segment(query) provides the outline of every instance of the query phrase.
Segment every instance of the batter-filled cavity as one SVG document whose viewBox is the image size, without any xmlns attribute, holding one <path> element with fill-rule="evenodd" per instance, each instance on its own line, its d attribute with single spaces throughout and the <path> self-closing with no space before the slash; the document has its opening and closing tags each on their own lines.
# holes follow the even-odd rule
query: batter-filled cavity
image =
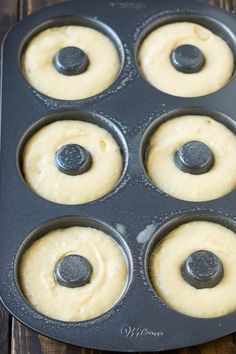
<svg viewBox="0 0 236 354">
<path fill-rule="evenodd" d="M 234 232 L 223 226 L 212 222 L 202 221 L 193 221 L 182 225 L 170 232 L 156 248 L 152 254 L 149 269 L 149 273 L 152 284 L 158 295 L 171 307 L 177 311 L 193 317 L 211 318 L 225 315 L 236 310 L 236 300 L 235 296 L 236 286 L 236 267 L 234 267 L 236 260 L 236 236 Z"/>
<path fill-rule="evenodd" d="M 234 71 L 234 57 L 232 52 L 227 43 L 222 39 L 209 30 L 195 23 L 185 22 L 179 22 L 161 26 L 150 33 L 142 42 L 138 54 L 138 59 L 141 70 L 145 78 L 155 87 L 162 91 L 175 96 L 190 97 L 206 95 L 218 90 L 228 83 Z"/>
<path fill-rule="evenodd" d="M 115 47 L 109 38 L 95 29 L 76 25 L 50 28 L 43 31 L 34 37 L 28 44 L 22 58 L 22 68 L 26 79 L 33 87 L 44 94 L 57 99 L 70 100 L 84 99 L 95 95 L 107 89 L 115 80 L 120 70 L 120 58 Z"/>
<path fill-rule="evenodd" d="M 21 288 L 26 298 L 29 302 L 36 310 L 45 315 L 54 319 L 73 322 L 87 320 L 94 318 L 102 314 L 112 307 L 118 300 L 121 296 L 125 288 L 127 276 L 127 265 L 123 254 L 116 242 L 109 236 L 103 232 L 93 228 L 76 226 L 64 229 L 60 229 L 50 232 L 33 243 L 25 252 L 22 257 L 19 267 L 19 278 Z"/>
<path fill-rule="evenodd" d="M 235 134 L 222 124 L 207 116 L 189 115 L 170 119 L 159 127 L 150 139 L 146 157 L 146 168 L 149 176 L 155 185 L 165 192 L 179 199 L 190 201 L 205 201 L 215 199 L 225 195 L 233 190 L 236 185 L 236 168 L 234 163 L 236 154 L 236 139 Z"/>
<path fill-rule="evenodd" d="M 22 170 L 25 180 L 33 191 L 44 198 L 51 201 L 63 204 L 80 204 L 96 200 L 111 191 L 117 184 L 120 178 L 123 167 L 123 160 L 120 148 L 110 133 L 97 125 L 81 121 L 71 120 L 61 120 L 52 123 L 44 127 L 37 132 L 29 139 L 24 148 L 22 156 Z"/>
</svg>

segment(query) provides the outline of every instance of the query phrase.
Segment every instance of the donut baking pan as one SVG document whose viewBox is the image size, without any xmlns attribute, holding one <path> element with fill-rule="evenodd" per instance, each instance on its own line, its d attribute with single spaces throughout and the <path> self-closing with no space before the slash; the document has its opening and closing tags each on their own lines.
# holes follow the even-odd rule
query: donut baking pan
<svg viewBox="0 0 236 354">
<path fill-rule="evenodd" d="M 0 250 L 0 296 L 7 309 L 21 322 L 43 335 L 78 346 L 117 351 L 159 351 L 195 345 L 224 336 L 236 330 L 236 314 L 232 313 L 222 317 L 206 319 L 187 316 L 173 310 L 155 293 L 150 282 L 148 269 L 150 257 L 158 241 L 176 226 L 192 220 L 210 220 L 236 231 L 236 192 L 232 191 L 223 197 L 205 202 L 188 202 L 171 197 L 153 185 L 145 170 L 145 158 L 150 137 L 159 124 L 173 117 L 191 114 L 206 115 L 225 125 L 235 133 L 236 129 L 235 101 L 236 81 L 234 73 L 229 83 L 216 92 L 205 96 L 189 98 L 171 96 L 153 87 L 144 79 L 138 66 L 137 53 L 141 42 L 152 29 L 164 24 L 181 21 L 194 22 L 206 27 L 226 41 L 235 57 L 236 51 L 236 21 L 234 17 L 214 7 L 188 0 L 176 0 L 98 1 L 76 0 L 62 3 L 45 9 L 27 17 L 12 28 L 6 37 L 2 46 L 1 147 L 1 200 L 0 219 L 1 227 Z M 52 319 L 36 311 L 25 299 L 19 284 L 19 263 L 23 253 L 32 242 L 52 230 L 76 225 L 93 227 L 106 232 L 118 243 L 124 254 L 127 263 L 128 275 L 125 289 L 119 301 L 108 311 L 95 319 L 79 322 L 65 322 Z M 22 169 L 22 152 L 27 141 L 37 130 L 50 123 L 62 119 L 81 120 L 94 123 L 110 132 L 120 147 L 123 157 L 123 171 L 117 186 L 107 195 L 89 203 L 77 205 L 64 205 L 48 201 L 33 193 L 24 180 Z M 45 95 L 30 86 L 25 79 L 21 69 L 21 58 L 28 41 L 41 31 L 47 28 L 70 24 L 95 28 L 110 38 L 119 53 L 121 65 L 119 75 L 111 86 L 101 93 L 83 100 L 58 100 Z"/>
</svg>

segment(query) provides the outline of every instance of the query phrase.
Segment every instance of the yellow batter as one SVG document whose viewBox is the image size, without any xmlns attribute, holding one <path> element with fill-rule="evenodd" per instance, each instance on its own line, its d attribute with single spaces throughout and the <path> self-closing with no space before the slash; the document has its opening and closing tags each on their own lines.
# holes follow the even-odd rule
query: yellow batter
<svg viewBox="0 0 236 354">
<path fill-rule="evenodd" d="M 195 23 L 185 22 L 166 24 L 158 28 L 152 32 L 146 37 L 141 45 L 138 55 L 139 63 L 144 76 L 152 85 L 162 91 L 175 96 L 190 97 L 200 96 L 209 94 L 223 87 L 230 79 L 233 73 L 234 67 L 234 58 L 231 50 L 224 40 L 217 36 L 209 30 Z M 170 57 L 173 50 L 183 44 L 189 44 L 194 46 L 201 50 L 205 57 L 206 63 L 202 70 L 196 73 L 186 74 L 175 69 L 170 61 Z"/>
<path fill-rule="evenodd" d="M 119 146 L 109 132 L 93 124 L 81 121 L 67 120 L 53 122 L 44 127 L 31 137 L 24 148 L 22 160 L 23 173 L 26 181 L 33 191 L 44 198 L 51 201 L 63 204 L 81 204 L 95 200 L 111 191 L 116 185 L 121 175 L 123 162 Z M 80 145 L 90 153 L 92 158 L 92 166 L 88 171 L 80 175 L 72 176 L 63 173 L 58 170 L 55 161 L 55 152 L 62 146 L 67 144 L 76 144 Z"/>
<path fill-rule="evenodd" d="M 151 179 L 155 185 L 165 192 L 179 199 L 191 201 L 205 201 L 218 198 L 232 191 L 236 185 L 236 168 L 235 164 L 236 150 L 236 137 L 227 127 L 206 116 L 190 116 L 183 116 L 171 119 L 161 125 L 151 138 L 146 163 L 147 171 Z M 188 141 L 199 141 L 205 143 L 213 152 L 215 161 L 213 166 L 207 173 L 196 175 L 183 172 L 175 165 L 174 159 L 174 155 L 177 149 Z"/>
<path fill-rule="evenodd" d="M 216 317 L 225 315 L 236 310 L 236 299 L 235 295 L 236 289 L 236 237 L 234 232 L 216 223 L 201 221 L 195 221 L 180 226 L 169 233 L 155 250 L 152 256 L 150 266 L 150 275 L 153 286 L 162 299 L 171 307 L 177 311 L 193 317 Z M 181 265 L 191 253 L 200 250 L 207 250 L 212 252 L 220 258 L 224 268 L 224 275 L 221 281 L 213 288 L 197 289 L 186 283 L 181 274 Z"/>
<path fill-rule="evenodd" d="M 127 275 L 127 267 L 125 259 L 121 251 L 113 239 L 101 231 L 87 227 L 70 227 L 70 228 L 53 231 L 47 234 L 36 241 L 27 249 L 22 258 L 19 270 L 21 287 L 25 296 L 32 306 L 38 311 L 49 317 L 59 320 L 68 321 L 81 321 L 91 319 L 100 315 L 106 311 L 114 305 L 120 297 L 125 287 Z M 55 279 L 54 274 L 54 270 L 55 266 L 60 259 L 70 254 L 77 254 L 86 258 L 90 263 L 93 269 L 92 275 L 89 283 L 81 287 L 74 288 L 70 288 L 59 285 Z"/>
<path fill-rule="evenodd" d="M 110 86 L 116 78 L 120 69 L 120 63 L 119 56 L 114 46 L 109 38 L 94 29 L 80 26 L 63 26 L 61 27 L 49 28 L 36 35 L 29 43 L 23 55 L 22 62 L 23 71 L 26 79 L 33 87 L 44 94 L 57 99 L 70 100 L 84 99 L 95 95 L 101 92 Z M 74 46 L 83 50 L 87 55 L 89 59 L 89 65 L 87 70 L 79 75 L 67 76 L 57 72 L 53 65 L 53 59 L 56 53 L 61 49 L 68 46 Z"/>
</svg>

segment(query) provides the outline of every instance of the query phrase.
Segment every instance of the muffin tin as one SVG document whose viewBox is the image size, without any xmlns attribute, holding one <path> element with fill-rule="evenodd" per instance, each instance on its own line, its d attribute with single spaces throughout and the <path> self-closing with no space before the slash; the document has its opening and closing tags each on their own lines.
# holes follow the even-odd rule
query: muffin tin
<svg viewBox="0 0 236 354">
<path fill-rule="evenodd" d="M 225 87 L 210 95 L 194 98 L 181 98 L 168 95 L 154 88 L 142 78 L 136 60 L 138 47 L 145 35 L 155 27 L 165 23 L 188 20 L 205 26 L 225 39 L 236 55 L 236 21 L 234 17 L 216 8 L 198 2 L 162 0 L 113 1 L 101 0 L 94 1 L 76 0 L 52 6 L 30 16 L 14 26 L 5 39 L 2 49 L 1 176 L 1 202 L 0 217 L 1 229 L 0 252 L 0 296 L 7 309 L 20 321 L 37 332 L 55 339 L 80 346 L 107 350 L 126 351 L 160 351 L 199 344 L 236 331 L 236 317 L 234 313 L 219 318 L 207 319 L 192 318 L 178 313 L 164 304 L 152 288 L 148 275 L 148 265 L 151 253 L 158 241 L 172 229 L 185 222 L 193 220 L 211 220 L 222 224 L 236 231 L 236 191 L 221 198 L 207 202 L 185 202 L 171 197 L 154 187 L 145 172 L 144 161 L 149 137 L 160 123 L 174 116 L 192 113 L 197 114 L 207 114 L 236 131 L 235 99 L 236 83 L 235 74 Z M 129 272 L 125 293 L 115 306 L 104 314 L 92 320 L 74 323 L 53 320 L 35 311 L 27 302 L 21 292 L 18 280 L 18 265 L 22 254 L 30 243 L 50 230 L 73 225 L 92 226 L 108 233 L 117 241 L 126 256 Z M 105 197 L 87 204 L 67 206 L 46 201 L 32 192 L 23 180 L 21 170 L 21 153 L 26 140 L 39 128 L 52 121 L 65 118 L 72 119 L 76 118 L 95 123 L 109 130 L 120 145 L 124 161 L 123 175 L 117 187 Z M 20 67 L 21 55 L 27 41 L 38 32 L 48 27 L 66 24 L 79 24 L 96 28 L 109 36 L 117 47 L 121 60 L 121 68 L 119 76 L 112 86 L 99 95 L 84 100 L 66 101 L 53 99 L 34 90 L 25 80 Z"/>
</svg>

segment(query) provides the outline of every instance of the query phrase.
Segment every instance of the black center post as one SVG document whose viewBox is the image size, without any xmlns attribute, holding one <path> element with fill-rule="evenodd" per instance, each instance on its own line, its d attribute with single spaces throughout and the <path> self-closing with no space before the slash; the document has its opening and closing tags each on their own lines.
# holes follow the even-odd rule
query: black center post
<svg viewBox="0 0 236 354">
<path fill-rule="evenodd" d="M 86 71 L 87 68 L 89 64 L 89 60 L 87 55 L 84 51 L 77 47 L 72 46 L 68 46 L 61 49 L 57 52 L 53 59 L 53 64 L 56 70 L 60 73 L 68 76 L 81 74 Z"/>
<path fill-rule="evenodd" d="M 56 165 L 59 170 L 65 174 L 70 175 L 79 175 L 84 173 L 88 171 L 90 168 L 92 164 L 92 158 L 90 154 L 86 149 L 81 146 L 77 144 L 67 144 L 65 145 L 64 145 L 57 151 L 55 155 L 55 159 Z"/>
<path fill-rule="evenodd" d="M 201 50 L 195 46 L 186 44 L 187 45 L 183 45 L 179 46 L 175 49 L 173 51 L 170 58 L 171 62 L 175 69 L 183 73 L 190 74 L 196 73 L 200 71 L 201 71 L 205 64 L 205 57 Z"/>
<path fill-rule="evenodd" d="M 190 285 L 197 289 L 209 288 L 213 288 L 220 282 L 223 277 L 223 266 L 221 261 L 218 256 L 211 252 L 206 250 L 199 250 L 189 255 L 187 259 L 183 263 L 181 269 L 182 276 L 185 281 Z"/>
<path fill-rule="evenodd" d="M 205 173 L 209 171 L 212 167 L 214 163 L 214 156 L 210 148 L 205 144 L 199 141 L 189 141 L 181 146 L 176 152 L 174 156 L 174 160 L 177 167 L 182 171 L 188 173 L 197 175 Z"/>
<path fill-rule="evenodd" d="M 89 261 L 85 258 L 79 255 L 75 254 L 70 255 L 66 256 L 59 261 L 56 265 L 54 271 L 54 275 L 56 280 L 60 285 L 71 288 L 81 287 L 89 283 L 92 273 L 92 267 Z"/>
</svg>

